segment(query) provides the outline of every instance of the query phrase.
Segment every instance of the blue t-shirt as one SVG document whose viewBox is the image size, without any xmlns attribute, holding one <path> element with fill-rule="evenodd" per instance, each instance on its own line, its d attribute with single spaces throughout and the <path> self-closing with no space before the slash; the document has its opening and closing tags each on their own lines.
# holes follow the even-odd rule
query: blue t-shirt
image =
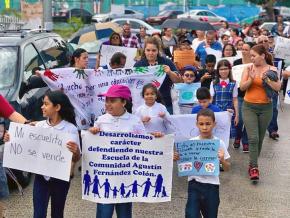
<svg viewBox="0 0 290 218">
<path fill-rule="evenodd" d="M 221 109 L 217 106 L 213 104 L 209 104 L 209 105 L 210 106 L 206 107 L 214 112 L 221 112 Z M 195 106 L 192 108 L 192 114 L 196 114 L 203 108 L 199 105 Z"/>
<path fill-rule="evenodd" d="M 207 54 L 205 46 L 207 45 L 205 44 L 207 43 L 204 42 L 200 43 L 195 52 L 200 58 L 202 66 L 206 65 L 205 64 Z M 220 43 L 217 41 L 213 42 L 210 46 L 210 48 L 211 48 L 215 50 L 222 51 L 222 47 Z"/>
</svg>

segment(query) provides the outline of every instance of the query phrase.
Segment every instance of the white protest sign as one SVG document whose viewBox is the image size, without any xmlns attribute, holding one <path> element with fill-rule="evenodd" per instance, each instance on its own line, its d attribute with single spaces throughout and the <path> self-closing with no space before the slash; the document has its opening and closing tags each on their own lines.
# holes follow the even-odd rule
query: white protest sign
<svg viewBox="0 0 290 218">
<path fill-rule="evenodd" d="M 166 75 L 161 65 L 149 67 L 141 67 L 128 69 L 102 70 L 81 70 L 73 68 L 67 68 L 53 69 L 50 71 L 42 71 L 41 74 L 44 81 L 51 90 L 63 90 L 68 96 L 76 111 L 76 120 L 79 128 L 84 129 L 88 128 L 90 123 L 94 121 L 97 116 L 101 115 L 105 112 L 104 107 L 104 98 L 98 96 L 99 94 L 104 93 L 113 85 L 119 84 L 128 86 L 131 91 L 134 106 L 133 110 L 142 104 L 143 100 L 140 96 L 143 86 L 148 83 L 154 83 L 159 88 L 162 84 Z"/>
<path fill-rule="evenodd" d="M 233 67 L 233 65 L 234 61 L 239 59 L 242 58 L 238 56 L 235 56 L 231 57 L 225 57 L 217 58 L 216 65 L 215 64 L 215 69 L 217 69 L 217 64 L 218 66 L 219 61 L 224 60 L 228 60 Z"/>
<path fill-rule="evenodd" d="M 196 114 L 185 114 L 181 115 L 172 115 L 168 117 L 168 119 L 171 123 L 172 126 L 175 130 L 175 142 L 180 142 L 188 140 L 199 135 L 199 130 L 196 126 Z M 228 112 L 215 112 L 215 119 L 217 124 L 213 131 L 214 136 L 215 136 L 223 140 L 227 148 L 228 148 L 229 144 L 230 133 L 231 121 L 231 116 L 233 115 Z"/>
<path fill-rule="evenodd" d="M 252 64 L 240 64 L 242 65 L 237 65 L 232 67 L 232 72 L 233 78 L 236 82 L 239 88 L 241 80 L 243 71 L 245 67 L 249 66 L 250 65 Z"/>
<path fill-rule="evenodd" d="M 274 52 L 275 58 L 288 59 L 290 58 L 290 39 L 282 37 L 277 37 L 275 44 Z"/>
<path fill-rule="evenodd" d="M 206 47 L 205 49 L 208 56 L 210 54 L 215 56 L 217 58 L 215 59 L 220 59 L 222 56 L 222 52 L 218 50 L 213 49 L 209 47 Z"/>
<path fill-rule="evenodd" d="M 5 143 L 4 150 L 3 166 L 6 167 L 20 170 L 30 172 L 55 178 L 66 181 L 69 181 L 71 165 L 72 155 L 65 144 L 73 138 L 71 135 L 62 131 L 47 129 L 16 123 L 10 123 L 9 131 L 10 137 L 10 142 Z"/>
<path fill-rule="evenodd" d="M 87 131 L 82 131 L 83 144 L 82 163 L 82 197 L 83 199 L 99 203 L 114 203 L 137 202 L 163 202 L 171 200 L 172 178 L 173 156 L 173 151 L 174 139 L 173 135 L 167 135 L 160 138 L 156 138 L 151 135 L 143 135 L 131 133 L 103 132 L 93 135 Z"/>
<path fill-rule="evenodd" d="M 285 96 L 284 103 L 289 104 L 290 104 L 290 76 L 288 79 L 288 83 L 287 84 Z"/>
<path fill-rule="evenodd" d="M 100 66 L 108 65 L 109 64 L 112 57 L 116 52 L 120 52 L 124 54 L 126 57 L 126 62 L 125 67 L 128 68 L 133 67 L 136 61 L 134 59 L 136 56 L 137 52 L 137 48 L 132 48 L 119 46 L 103 45 L 102 45 L 100 53 L 101 53 L 100 64 Z"/>
</svg>

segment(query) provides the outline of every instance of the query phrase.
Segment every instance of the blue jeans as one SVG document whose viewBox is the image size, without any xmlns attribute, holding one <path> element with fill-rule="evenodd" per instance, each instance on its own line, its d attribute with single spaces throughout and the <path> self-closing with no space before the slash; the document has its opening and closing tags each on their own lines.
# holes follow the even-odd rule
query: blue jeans
<svg viewBox="0 0 290 218">
<path fill-rule="evenodd" d="M 114 208 L 116 208 L 117 218 L 132 218 L 132 203 L 127 203 L 109 204 L 102 204 L 98 203 L 97 206 L 97 211 L 96 218 L 112 218 L 114 210 Z"/>
<path fill-rule="evenodd" d="M 220 200 L 219 197 L 219 185 L 201 183 L 194 180 L 190 180 L 188 186 L 188 198 L 186 206 L 185 215 L 186 218 L 199 218 L 201 213 L 202 214 L 204 218 L 217 218 L 218 214 L 218 209 Z"/>
<path fill-rule="evenodd" d="M 275 94 L 272 98 L 273 109 L 273 113 L 271 121 L 267 129 L 270 135 L 273 132 L 277 132 L 278 130 L 278 125 L 277 121 L 278 115 L 278 110 L 277 106 L 278 100 L 278 95 Z"/>
<path fill-rule="evenodd" d="M 238 97 L 238 101 L 239 117 L 239 122 L 237 126 L 236 127 L 237 132 L 236 137 L 236 139 L 241 139 L 242 141 L 243 146 L 244 144 L 248 144 L 248 138 L 246 130 L 246 128 L 244 128 L 243 117 L 242 110 L 242 106 L 244 101 L 243 97 Z"/>
<path fill-rule="evenodd" d="M 40 175 L 36 175 L 35 178 L 33 190 L 33 194 L 34 218 L 45 218 L 47 215 L 47 209 L 50 197 L 51 199 L 51 217 L 54 218 L 63 218 L 65 203 L 68 192 L 70 185 L 70 183 L 68 182 L 53 178 L 52 178 L 48 181 L 44 179 L 44 177 Z"/>
<path fill-rule="evenodd" d="M 3 154 L 4 153 L 0 152 L 0 200 L 4 198 L 8 197 L 9 193 L 9 191 L 7 183 L 7 179 L 6 175 L 5 170 L 3 167 Z M 4 146 L 2 145 L 0 145 L 0 146 Z"/>
</svg>

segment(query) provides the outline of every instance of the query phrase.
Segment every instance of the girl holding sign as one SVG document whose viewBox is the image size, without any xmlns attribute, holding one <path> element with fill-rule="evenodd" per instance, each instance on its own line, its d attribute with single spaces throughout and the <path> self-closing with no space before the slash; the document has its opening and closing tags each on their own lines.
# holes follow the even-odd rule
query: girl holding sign
<svg viewBox="0 0 290 218">
<path fill-rule="evenodd" d="M 121 85 L 113 85 L 108 89 L 107 93 L 102 94 L 99 96 L 106 96 L 105 105 L 106 113 L 98 118 L 93 127 L 88 130 L 94 135 L 100 131 L 129 132 L 137 134 L 142 134 L 146 133 L 145 127 L 140 119 L 136 115 L 131 114 L 132 110 L 132 99 L 130 90 L 127 86 Z M 116 207 L 117 218 L 132 218 L 132 203 L 130 202 L 128 203 L 105 204 L 97 203 L 97 211 L 96 218 L 112 218 L 114 210 Z M 156 138 L 162 136 L 161 132 L 157 132 L 153 134 Z"/>
<path fill-rule="evenodd" d="M 229 61 L 227 60 L 222 60 L 218 62 L 217 69 L 217 79 L 211 83 L 210 90 L 211 95 L 213 98 L 213 104 L 217 105 L 222 111 L 228 111 L 234 114 L 233 115 L 233 116 L 231 128 L 231 138 L 235 137 L 236 131 L 235 127 L 238 123 L 239 119 L 238 102 L 237 96 L 238 98 L 238 91 L 237 84 L 233 79 L 231 69 L 231 65 Z"/>
<path fill-rule="evenodd" d="M 73 154 L 72 161 L 77 162 L 80 158 L 78 131 L 76 127 L 74 108 L 68 98 L 63 92 L 59 91 L 53 91 L 47 93 L 44 98 L 42 107 L 41 107 L 44 117 L 47 117 L 47 120 L 41 121 L 36 123 L 37 127 L 60 130 L 67 133 L 72 133 L 75 137 L 71 139 L 72 141 L 67 142 L 67 147 Z M 51 217 L 63 217 L 64 208 L 66 199 L 70 185 L 70 182 L 65 181 L 40 175 L 36 175 L 34 181 L 33 194 L 34 218 L 42 218 L 47 216 L 47 209 L 50 197 L 51 199 Z M 7 133 L 4 138 L 5 142 L 9 141 L 9 134 Z"/>
</svg>

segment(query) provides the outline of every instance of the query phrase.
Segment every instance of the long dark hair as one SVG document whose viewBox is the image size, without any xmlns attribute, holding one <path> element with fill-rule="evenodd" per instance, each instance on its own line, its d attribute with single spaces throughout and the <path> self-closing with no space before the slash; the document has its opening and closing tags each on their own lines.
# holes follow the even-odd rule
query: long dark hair
<svg viewBox="0 0 290 218">
<path fill-rule="evenodd" d="M 76 124 L 74 108 L 71 103 L 69 99 L 66 94 L 59 90 L 55 91 L 48 91 L 45 95 L 52 103 L 55 106 L 59 104 L 61 108 L 59 112 L 58 112 L 61 118 L 62 119 L 75 125 L 76 127 Z"/>
<path fill-rule="evenodd" d="M 151 83 L 147 83 L 149 84 L 144 85 L 141 93 L 141 96 L 144 98 L 145 93 L 147 89 L 152 89 L 156 96 L 156 102 L 163 104 L 164 104 L 161 93 L 158 90 L 156 86 Z"/>
<path fill-rule="evenodd" d="M 236 49 L 235 48 L 232 44 L 228 43 L 229 44 L 224 45 L 222 52 L 222 57 L 225 57 L 224 54 L 226 47 L 229 46 L 231 47 L 233 55 L 232 53 L 232 57 L 237 55 Z"/>
<path fill-rule="evenodd" d="M 273 67 L 273 56 L 268 52 L 263 44 L 259 44 L 254 46 L 250 49 L 252 50 L 259 54 L 260 55 L 264 54 L 265 56 L 265 60 L 268 65 L 272 65 Z"/>
<path fill-rule="evenodd" d="M 128 100 L 129 99 L 120 98 L 122 102 L 126 102 L 125 106 L 124 107 L 128 113 L 132 113 L 133 103 L 132 104 L 132 99 Z"/>
<path fill-rule="evenodd" d="M 228 77 L 230 82 L 233 82 L 234 80 L 232 74 L 232 68 L 231 64 L 228 60 L 224 59 L 225 60 L 220 60 L 217 65 L 217 69 L 216 78 L 214 82 L 214 84 L 218 84 L 220 81 L 220 76 L 219 69 L 224 66 L 224 67 L 228 67 L 229 69 L 229 73 Z"/>
<path fill-rule="evenodd" d="M 80 58 L 80 57 L 82 53 L 86 53 L 87 51 L 85 49 L 81 48 L 77 48 L 73 53 L 73 54 L 70 61 L 70 66 L 73 67 L 74 67 L 75 63 L 75 58 Z"/>
<path fill-rule="evenodd" d="M 112 43 L 112 39 L 115 35 L 119 37 L 120 41 L 120 42 L 118 46 L 123 46 L 122 39 L 122 38 L 119 33 L 113 32 L 110 36 L 109 41 L 112 46 L 111 41 Z"/>
</svg>

